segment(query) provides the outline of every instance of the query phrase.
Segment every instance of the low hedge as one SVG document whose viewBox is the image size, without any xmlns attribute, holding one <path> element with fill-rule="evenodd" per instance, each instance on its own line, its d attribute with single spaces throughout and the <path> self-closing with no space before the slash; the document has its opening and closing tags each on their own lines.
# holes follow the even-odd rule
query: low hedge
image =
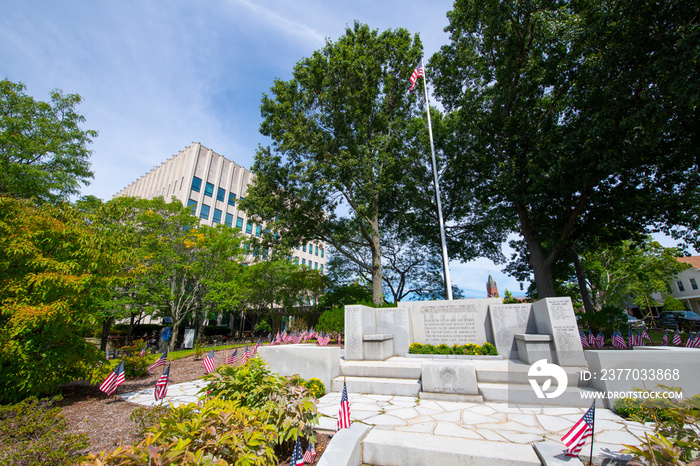
<svg viewBox="0 0 700 466">
<path fill-rule="evenodd" d="M 441 344 L 436 346 L 430 344 L 412 343 L 409 347 L 409 354 L 425 354 L 448 355 L 499 355 L 496 348 L 493 344 L 486 342 L 482 345 L 471 344 L 449 346 L 445 344 Z"/>
</svg>

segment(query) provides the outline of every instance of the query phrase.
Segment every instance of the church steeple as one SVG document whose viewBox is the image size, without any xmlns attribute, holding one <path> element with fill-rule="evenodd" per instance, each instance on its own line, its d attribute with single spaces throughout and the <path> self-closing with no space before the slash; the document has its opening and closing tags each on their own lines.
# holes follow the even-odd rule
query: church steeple
<svg viewBox="0 0 700 466">
<path fill-rule="evenodd" d="M 487 297 L 491 298 L 492 297 L 499 297 L 497 286 L 496 282 L 495 281 L 492 277 L 489 270 L 489 275 L 486 284 Z"/>
</svg>

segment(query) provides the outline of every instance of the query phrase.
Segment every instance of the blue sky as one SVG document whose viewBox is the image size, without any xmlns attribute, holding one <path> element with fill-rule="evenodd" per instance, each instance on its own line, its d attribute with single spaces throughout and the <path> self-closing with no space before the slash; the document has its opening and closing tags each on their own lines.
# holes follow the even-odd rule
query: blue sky
<svg viewBox="0 0 700 466">
<path fill-rule="evenodd" d="M 269 143 L 257 132 L 261 121 L 259 109 L 261 95 L 271 87 L 275 78 L 289 79 L 295 63 L 324 46 L 326 38 L 336 40 L 356 19 L 378 30 L 401 27 L 420 35 L 428 58 L 448 41 L 446 12 L 452 8 L 452 0 L 321 1 L 317 0 L 209 0 L 205 1 L 93 0 L 3 0 L 0 18 L 0 77 L 26 84 L 28 94 L 45 101 L 53 88 L 82 95 L 84 101 L 77 110 L 87 118 L 84 127 L 100 132 L 92 145 L 94 180 L 83 192 L 105 200 L 175 153 L 197 141 L 245 167 L 251 167 L 257 145 Z M 472 297 L 485 297 L 485 284 L 490 270 L 502 294 L 505 288 L 519 293 L 519 284 L 485 258 L 467 264 L 451 263 L 452 281 Z"/>
</svg>

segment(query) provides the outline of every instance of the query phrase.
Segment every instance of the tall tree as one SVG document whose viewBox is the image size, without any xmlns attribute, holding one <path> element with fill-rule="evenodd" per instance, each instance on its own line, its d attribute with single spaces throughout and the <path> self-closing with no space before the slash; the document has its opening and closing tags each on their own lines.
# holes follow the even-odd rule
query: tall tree
<svg viewBox="0 0 700 466">
<path fill-rule="evenodd" d="M 4 80 L 0 81 L 0 194 L 17 198 L 34 198 L 38 202 L 48 202 L 67 201 L 68 197 L 79 193 L 80 185 L 87 185 L 93 176 L 89 160 L 91 152 L 87 147 L 97 135 L 97 131 L 81 129 L 80 125 L 86 119 L 74 109 L 83 100 L 76 94 L 65 95 L 57 89 L 51 93 L 51 102 L 38 101 L 24 92 L 26 88 L 24 84 Z"/>
<path fill-rule="evenodd" d="M 129 245 L 118 236 L 105 234 L 85 219 L 84 213 L 67 204 L 35 206 L 29 201 L 0 196 L 0 403 L 13 402 L 28 396 L 39 396 L 55 392 L 60 385 L 79 379 L 89 380 L 98 372 L 97 363 L 103 359 L 103 353 L 83 338 L 78 330 L 80 324 L 96 322 L 100 316 L 100 306 L 111 294 L 111 289 L 124 281 L 124 263 L 130 256 Z"/>
<path fill-rule="evenodd" d="M 405 165 L 405 127 L 415 111 L 415 97 L 409 97 L 407 80 L 419 59 L 422 45 L 416 35 L 413 39 L 405 29 L 378 31 L 356 22 L 337 42 L 328 41 L 325 47 L 297 63 L 290 81 L 276 80 L 269 95 L 263 95 L 261 110 L 263 118 L 261 133 L 272 138 L 273 146 L 258 151 L 253 169 L 257 179 L 244 204 L 250 216 L 261 216 L 272 233 L 291 247 L 314 239 L 328 242 L 338 251 L 369 270 L 372 276 L 373 301 L 378 304 L 383 301 L 380 232 L 380 220 L 391 199 L 386 196 L 392 184 L 403 174 Z M 372 261 L 368 264 L 356 262 L 355 251 L 361 247 L 370 251 Z"/>
<path fill-rule="evenodd" d="M 526 244 L 539 298 L 556 294 L 551 271 L 558 260 L 570 256 L 574 244 L 625 240 L 646 231 L 684 225 L 697 242 L 700 175 L 697 164 L 698 146 L 698 94 L 684 89 L 698 89 L 687 63 L 697 63 L 699 57 L 697 13 L 690 5 L 667 2 L 628 2 L 616 0 L 574 2 L 471 0 L 458 0 L 449 14 L 451 42 L 432 58 L 436 95 L 455 120 L 454 132 L 460 147 L 450 155 L 461 169 L 448 173 L 480 210 L 473 211 L 472 224 L 481 243 L 492 240 L 478 231 L 488 232 L 494 224 L 520 234 Z"/>
</svg>

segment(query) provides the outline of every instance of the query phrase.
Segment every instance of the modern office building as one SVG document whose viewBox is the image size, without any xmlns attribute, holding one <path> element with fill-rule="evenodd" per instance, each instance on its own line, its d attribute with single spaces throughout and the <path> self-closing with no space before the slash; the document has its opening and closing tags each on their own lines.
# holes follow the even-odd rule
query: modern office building
<svg viewBox="0 0 700 466">
<path fill-rule="evenodd" d="M 167 202 L 174 196 L 184 205 L 190 206 L 202 224 L 211 225 L 224 224 L 241 230 L 244 234 L 261 236 L 264 227 L 248 220 L 245 212 L 239 209 L 238 201 L 246 196 L 247 189 L 254 177 L 250 171 L 198 143 L 193 144 L 179 152 L 119 192 L 113 197 L 128 196 L 150 199 L 161 195 Z M 294 261 L 309 268 L 319 270 L 324 274 L 326 267 L 326 245 L 320 241 L 299 246 L 293 253 Z"/>
</svg>

